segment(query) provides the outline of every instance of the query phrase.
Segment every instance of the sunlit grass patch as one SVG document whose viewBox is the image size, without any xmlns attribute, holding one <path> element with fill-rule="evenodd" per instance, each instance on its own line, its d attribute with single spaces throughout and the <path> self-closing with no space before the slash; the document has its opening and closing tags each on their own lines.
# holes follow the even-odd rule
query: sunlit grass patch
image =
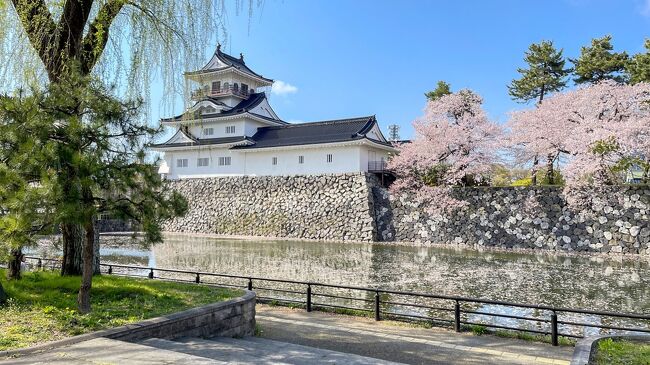
<svg viewBox="0 0 650 365">
<path fill-rule="evenodd" d="M 650 343 L 643 343 L 625 340 L 616 340 L 609 338 L 598 341 L 598 348 L 596 355 L 595 364 L 600 365 L 646 365 L 650 364 Z"/>
<path fill-rule="evenodd" d="M 236 297 L 243 293 L 235 290 L 188 284 L 110 276 L 105 275 L 94 277 L 92 292 L 92 313 L 85 315 L 78 314 L 76 301 L 80 282 L 80 277 L 62 277 L 53 272 L 40 272 L 26 273 L 20 281 L 7 281 L 4 270 L 0 270 L 0 279 L 5 290 L 10 298 L 5 306 L 0 306 L 0 350 L 20 348 L 89 332 L 118 326 Z"/>
</svg>

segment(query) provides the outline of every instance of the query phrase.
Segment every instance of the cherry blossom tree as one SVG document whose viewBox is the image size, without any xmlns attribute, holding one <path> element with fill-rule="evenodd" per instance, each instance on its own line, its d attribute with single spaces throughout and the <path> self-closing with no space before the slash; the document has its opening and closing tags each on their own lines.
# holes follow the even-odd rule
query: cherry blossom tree
<svg viewBox="0 0 650 365">
<path fill-rule="evenodd" d="M 623 183 L 631 168 L 643 168 L 647 179 L 650 154 L 650 84 L 644 83 L 633 85 L 620 84 L 613 81 L 604 81 L 593 85 L 554 95 L 535 108 L 514 112 L 508 124 L 510 132 L 508 140 L 514 146 L 515 156 L 523 161 L 534 156 L 560 151 L 567 155 L 568 159 L 564 172 L 569 190 L 578 187 L 609 185 Z"/>
<path fill-rule="evenodd" d="M 489 174 L 494 163 L 498 161 L 497 140 L 502 136 L 502 130 L 499 125 L 490 121 L 482 107 L 482 97 L 469 90 L 462 90 L 428 102 L 423 117 L 413 122 L 415 137 L 412 142 L 398 146 L 399 152 L 390 162 L 389 166 L 399 177 L 391 187 L 393 192 L 412 192 L 419 201 L 428 203 L 430 213 L 436 213 L 466 205 L 466 203 L 455 198 L 451 192 L 454 187 L 482 185 L 489 182 Z"/>
</svg>

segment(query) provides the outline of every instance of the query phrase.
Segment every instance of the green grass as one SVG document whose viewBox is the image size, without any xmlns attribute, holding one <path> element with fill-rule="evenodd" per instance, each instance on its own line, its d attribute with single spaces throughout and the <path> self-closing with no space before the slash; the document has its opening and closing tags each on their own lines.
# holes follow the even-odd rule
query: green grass
<svg viewBox="0 0 650 365">
<path fill-rule="evenodd" d="M 616 340 L 609 338 L 598 342 L 598 349 L 596 353 L 595 364 L 600 365 L 650 365 L 650 343 L 642 343 L 624 340 Z"/>
<path fill-rule="evenodd" d="M 0 306 L 0 350 L 15 349 L 94 331 L 123 325 L 227 299 L 241 295 L 240 291 L 205 286 L 152 280 L 126 278 L 106 275 L 94 277 L 92 291 L 92 313 L 85 315 L 78 314 L 76 300 L 80 282 L 80 277 L 62 277 L 53 272 L 41 272 L 25 273 L 20 281 L 7 281 L 4 270 L 0 270 L 0 280 L 10 299 L 4 306 Z"/>
</svg>

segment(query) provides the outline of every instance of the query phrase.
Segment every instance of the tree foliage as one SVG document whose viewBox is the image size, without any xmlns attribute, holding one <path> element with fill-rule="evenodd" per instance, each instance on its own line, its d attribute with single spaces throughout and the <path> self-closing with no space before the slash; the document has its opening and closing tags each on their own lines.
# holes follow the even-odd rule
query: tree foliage
<svg viewBox="0 0 650 365">
<path fill-rule="evenodd" d="M 552 96 L 536 108 L 514 112 L 509 123 L 512 141 L 520 141 L 516 151 L 520 158 L 526 159 L 534 155 L 543 155 L 560 150 L 569 158 L 563 172 L 568 186 L 615 184 L 623 183 L 631 168 L 638 166 L 648 166 L 650 153 L 650 130 L 648 122 L 650 118 L 650 106 L 647 102 L 650 98 L 650 84 L 644 83 L 633 85 L 620 84 L 610 80 Z"/>
<path fill-rule="evenodd" d="M 531 44 L 525 54 L 524 60 L 527 64 L 527 68 L 519 68 L 518 72 L 521 76 L 521 78 L 513 80 L 508 87 L 510 96 L 515 100 L 521 102 L 527 102 L 534 100 L 541 102 L 547 94 L 558 91 L 566 87 L 567 80 L 567 76 L 570 70 L 565 68 L 565 61 L 561 50 L 557 50 L 551 41 L 543 41 L 538 44 Z"/>
<path fill-rule="evenodd" d="M 438 81 L 436 89 L 432 91 L 425 93 L 425 95 L 429 101 L 434 101 L 438 99 L 443 96 L 451 94 L 451 88 L 450 84 L 444 81 L 440 80 L 441 81 Z"/>
<path fill-rule="evenodd" d="M 581 55 L 576 59 L 570 59 L 574 66 L 574 72 L 576 76 L 574 80 L 577 84 L 592 83 L 596 83 L 605 80 L 613 80 L 617 82 L 627 82 L 627 76 L 624 72 L 629 58 L 626 52 L 622 52 L 618 53 L 613 51 L 612 36 L 608 35 L 601 38 L 596 38 L 591 41 L 591 46 L 581 48 Z"/>
<path fill-rule="evenodd" d="M 145 147 L 161 129 L 148 126 L 139 116 L 140 101 L 122 102 L 99 82 L 85 76 L 74 76 L 51 84 L 45 92 L 34 88 L 30 93 L 22 93 L 14 97 L 4 97 L 1 109 L 0 142 L 5 146 L 2 150 L 8 157 L 0 163 L 0 179 L 10 187 L 0 191 L 0 201 L 6 214 L 0 217 L 0 238 L 14 246 L 23 246 L 31 242 L 35 235 L 50 232 L 52 227 L 64 222 L 77 224 L 85 228 L 84 261 L 84 281 L 88 287 L 80 292 L 80 307 L 84 312 L 89 310 L 88 296 L 82 301 L 82 294 L 88 295 L 92 273 L 94 238 L 93 220 L 98 214 L 107 213 L 117 217 L 134 219 L 140 223 L 149 241 L 161 241 L 160 226 L 161 221 L 184 213 L 188 204 L 179 194 L 168 190 L 152 164 L 144 162 Z M 64 175 L 59 172 L 63 169 L 70 173 Z"/>
<path fill-rule="evenodd" d="M 630 77 L 630 84 L 636 84 L 642 82 L 650 82 L 650 39 L 646 39 L 644 44 L 646 51 L 645 53 L 639 53 L 633 56 L 627 66 L 627 71 Z"/>
<path fill-rule="evenodd" d="M 144 112 L 148 112 L 150 91 L 155 79 L 162 79 L 164 85 L 163 92 L 167 100 L 185 94 L 184 71 L 199 67 L 204 58 L 205 45 L 215 42 L 215 38 L 227 43 L 227 30 L 225 24 L 227 1 L 222 0 L 36 0 L 0 0 L 0 62 L 4 65 L 0 77 L 5 92 L 29 87 L 36 82 L 42 86 L 49 81 L 56 81 L 69 70 L 70 64 L 77 64 L 81 73 L 85 75 L 92 73 L 110 85 L 115 85 L 119 94 L 132 98 L 141 97 L 145 101 Z M 245 12 L 244 4 L 248 4 L 248 13 L 250 18 L 254 8 L 261 6 L 261 0 L 234 1 L 236 12 Z M 161 105 L 171 110 L 173 103 L 169 102 Z"/>
<path fill-rule="evenodd" d="M 416 136 L 412 142 L 398 147 L 400 153 L 389 161 L 389 165 L 400 177 L 392 186 L 393 191 L 414 191 L 421 201 L 438 201 L 437 207 L 448 208 L 461 207 L 463 203 L 453 198 L 450 192 L 452 187 L 482 185 L 488 183 L 490 172 L 494 163 L 498 161 L 497 142 L 502 132 L 497 124 L 489 120 L 482 106 L 482 98 L 470 90 L 462 90 L 428 102 L 425 111 L 424 117 L 414 122 Z"/>
</svg>

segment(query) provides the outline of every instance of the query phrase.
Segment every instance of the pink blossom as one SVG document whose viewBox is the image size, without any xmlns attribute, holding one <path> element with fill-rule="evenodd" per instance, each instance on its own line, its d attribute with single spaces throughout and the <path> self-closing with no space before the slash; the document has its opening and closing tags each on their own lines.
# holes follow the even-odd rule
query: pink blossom
<svg viewBox="0 0 650 365">
<path fill-rule="evenodd" d="M 513 147 L 517 161 L 529 161 L 535 156 L 544 156 L 561 152 L 568 156 L 568 161 L 563 171 L 568 186 L 597 185 L 619 183 L 624 182 L 625 172 L 619 170 L 624 159 L 634 157 L 647 160 L 650 155 L 650 110 L 647 102 L 650 98 L 650 85 L 646 83 L 631 85 L 618 84 L 612 81 L 605 81 L 597 84 L 558 94 L 546 99 L 542 104 L 532 109 L 514 112 L 508 125 L 510 132 L 507 141 Z"/>
<path fill-rule="evenodd" d="M 467 89 L 460 92 L 444 96 L 427 104 L 424 116 L 413 122 L 415 137 L 412 142 L 398 146 L 399 154 L 390 160 L 390 167 L 400 177 L 391 187 L 393 192 L 412 191 L 421 202 L 436 202 L 430 205 L 432 212 L 460 207 L 466 204 L 452 197 L 451 187 L 468 185 L 469 180 L 480 183 L 488 180 L 492 165 L 497 161 L 498 138 L 502 135 L 502 129 L 496 124 L 489 120 L 481 105 L 482 101 L 481 97 Z M 426 174 L 437 168 L 436 181 L 426 181 Z"/>
</svg>

